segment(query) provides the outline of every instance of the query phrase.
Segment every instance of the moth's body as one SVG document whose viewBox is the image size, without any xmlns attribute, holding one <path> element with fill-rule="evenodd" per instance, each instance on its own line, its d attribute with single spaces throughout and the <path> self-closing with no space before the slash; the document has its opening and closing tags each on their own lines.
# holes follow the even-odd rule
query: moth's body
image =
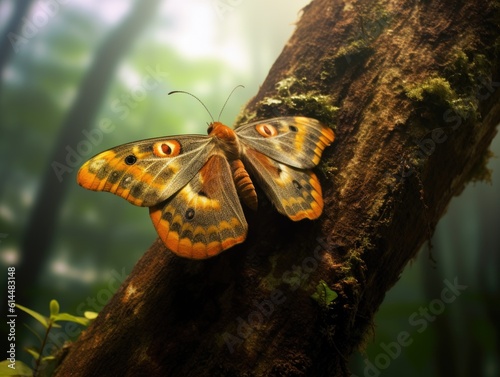
<svg viewBox="0 0 500 377">
<path fill-rule="evenodd" d="M 249 207 L 254 210 L 257 210 L 258 201 L 256 192 L 252 181 L 241 160 L 241 155 L 242 147 L 234 130 L 219 122 L 212 122 L 208 128 L 208 135 L 214 138 L 218 148 L 222 151 L 230 164 L 234 183 L 240 199 Z"/>
<path fill-rule="evenodd" d="M 209 136 L 213 138 L 218 148 L 223 151 L 225 155 L 229 162 L 240 159 L 241 155 L 241 146 L 239 142 L 238 138 L 234 130 L 219 122 L 214 122 L 209 125 L 207 131 Z"/>
<path fill-rule="evenodd" d="M 207 136 L 197 135 L 185 135 L 151 139 L 130 143 L 105 151 L 86 162 L 78 173 L 78 183 L 88 189 L 98 191 L 109 191 L 124 198 L 133 204 L 149 207 L 152 220 L 160 237 L 168 249 L 181 256 L 197 259 L 207 258 L 246 240 L 247 225 L 238 197 L 251 209 L 257 209 L 257 197 L 251 175 L 281 213 L 296 221 L 306 218 L 315 219 L 321 214 L 323 207 L 321 189 L 318 179 L 310 169 L 319 162 L 323 149 L 333 141 L 334 137 L 332 130 L 313 119 L 300 117 L 282 117 L 244 125 L 234 130 L 217 121 L 209 124 Z"/>
</svg>

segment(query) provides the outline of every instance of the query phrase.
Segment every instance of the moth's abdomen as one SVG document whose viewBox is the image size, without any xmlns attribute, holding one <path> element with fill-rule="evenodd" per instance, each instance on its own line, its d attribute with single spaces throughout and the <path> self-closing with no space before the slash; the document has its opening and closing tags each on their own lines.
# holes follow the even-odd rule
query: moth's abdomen
<svg viewBox="0 0 500 377">
<path fill-rule="evenodd" d="M 257 210 L 258 200 L 254 185 L 250 178 L 248 173 L 245 168 L 241 160 L 238 159 L 231 162 L 231 168 L 236 189 L 240 198 L 247 206 L 253 210 Z"/>
</svg>

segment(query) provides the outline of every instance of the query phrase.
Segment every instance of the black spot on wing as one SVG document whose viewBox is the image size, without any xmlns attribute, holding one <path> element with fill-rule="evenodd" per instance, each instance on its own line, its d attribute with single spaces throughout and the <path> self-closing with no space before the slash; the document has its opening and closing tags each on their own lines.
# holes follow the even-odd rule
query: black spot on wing
<svg viewBox="0 0 500 377">
<path fill-rule="evenodd" d="M 118 171 L 116 170 L 112 172 L 107 179 L 108 181 L 109 182 L 113 184 L 117 183 L 122 177 L 125 172 L 123 171 Z"/>
<path fill-rule="evenodd" d="M 188 208 L 185 213 L 185 219 L 188 221 L 190 221 L 194 219 L 195 215 L 195 210 L 192 208 Z"/>
</svg>

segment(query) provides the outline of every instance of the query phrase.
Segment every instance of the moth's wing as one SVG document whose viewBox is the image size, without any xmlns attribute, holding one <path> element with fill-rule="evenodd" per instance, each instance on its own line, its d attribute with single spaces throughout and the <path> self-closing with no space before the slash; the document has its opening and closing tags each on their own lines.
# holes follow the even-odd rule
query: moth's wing
<svg viewBox="0 0 500 377">
<path fill-rule="evenodd" d="M 256 178 L 260 186 L 280 213 L 287 216 L 294 221 L 298 221 L 306 218 L 311 219 L 316 219 L 321 215 L 323 208 L 322 192 L 319 180 L 313 172 L 309 170 L 296 168 L 275 160 L 251 148 L 246 148 L 243 157 L 243 161 L 252 176 Z"/>
<path fill-rule="evenodd" d="M 231 170 L 228 162 L 225 157 L 219 154 L 211 155 L 207 162 L 181 190 L 169 199 L 150 208 L 150 215 L 154 225 L 161 239 L 168 249 L 181 256 L 194 259 L 203 259 L 213 256 L 234 245 L 244 241 L 247 233 L 247 225 L 231 174 Z"/>
<path fill-rule="evenodd" d="M 83 187 L 90 190 L 111 192 L 124 198 L 134 205 L 150 207 L 167 199 L 187 184 L 206 163 L 214 146 L 213 139 L 207 136 L 199 135 L 183 135 L 148 139 L 121 145 L 94 156 L 83 165 L 78 172 L 77 181 Z"/>
<path fill-rule="evenodd" d="M 315 119 L 302 117 L 281 117 L 248 124 L 240 127 L 235 130 L 242 145 L 242 158 L 245 165 L 253 176 L 257 179 L 263 190 L 276 207 L 279 212 L 296 221 L 306 218 L 315 219 L 321 215 L 323 208 L 323 203 L 321 187 L 318 178 L 310 169 L 319 163 L 323 150 L 334 141 L 334 134 L 332 130 Z"/>
<path fill-rule="evenodd" d="M 315 166 L 319 163 L 323 150 L 334 141 L 334 134 L 332 130 L 315 119 L 303 117 L 280 117 L 247 124 L 237 128 L 235 131 L 243 144 L 277 161 L 296 168 L 309 169 Z"/>
</svg>

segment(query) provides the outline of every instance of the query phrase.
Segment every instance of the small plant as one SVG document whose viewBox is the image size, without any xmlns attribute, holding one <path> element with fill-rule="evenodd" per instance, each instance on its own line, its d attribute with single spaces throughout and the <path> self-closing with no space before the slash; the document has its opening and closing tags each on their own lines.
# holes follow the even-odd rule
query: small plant
<svg viewBox="0 0 500 377">
<path fill-rule="evenodd" d="M 8 364 L 12 364 L 7 360 L 0 362 L 0 375 L 5 376 L 20 376 L 41 377 L 40 373 L 49 362 L 57 358 L 53 355 L 43 356 L 44 350 L 47 344 L 48 336 L 52 329 L 62 327 L 57 323 L 63 321 L 73 322 L 84 326 L 88 326 L 91 320 L 98 315 L 94 312 L 85 312 L 84 317 L 76 316 L 66 313 L 61 313 L 59 304 L 57 300 L 51 300 L 49 305 L 50 315 L 47 317 L 35 311 L 18 304 L 16 304 L 16 307 L 30 315 L 38 321 L 45 329 L 45 333 L 41 336 L 27 325 L 28 329 L 35 334 L 40 343 L 40 348 L 31 347 L 25 349 L 35 360 L 35 368 L 31 369 L 26 364 L 16 360 L 14 369 Z"/>
<path fill-rule="evenodd" d="M 324 280 L 320 280 L 320 281 L 316 287 L 316 291 L 310 297 L 315 300 L 322 307 L 327 308 L 338 296 L 337 292 L 331 289 Z"/>
</svg>

